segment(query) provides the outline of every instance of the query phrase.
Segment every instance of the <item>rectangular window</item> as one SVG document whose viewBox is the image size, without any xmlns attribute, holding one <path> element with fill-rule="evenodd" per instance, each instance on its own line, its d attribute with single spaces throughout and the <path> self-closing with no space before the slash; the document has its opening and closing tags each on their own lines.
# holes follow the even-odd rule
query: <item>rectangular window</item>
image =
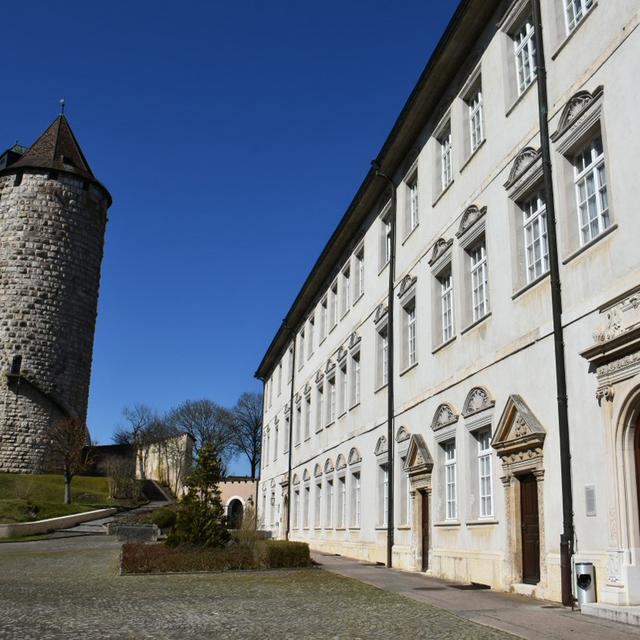
<svg viewBox="0 0 640 640">
<path fill-rule="evenodd" d="M 379 526 L 387 526 L 388 504 L 388 467 L 386 463 L 379 465 L 378 470 L 378 522 Z"/>
<path fill-rule="evenodd" d="M 305 398 L 305 416 L 304 433 L 304 437 L 306 441 L 310 436 L 311 414 L 311 394 L 309 393 Z"/>
<path fill-rule="evenodd" d="M 488 313 L 488 273 L 487 266 L 486 245 L 484 239 L 482 241 L 469 250 L 471 285 L 473 321 L 477 321 Z"/>
<path fill-rule="evenodd" d="M 575 185 L 579 222 L 581 245 L 585 245 L 604 231 L 610 225 L 605 166 L 604 151 L 601 137 L 598 136 L 579 152 L 573 159 Z"/>
<path fill-rule="evenodd" d="M 416 347 L 416 310 L 415 299 L 413 299 L 403 306 L 402 321 L 402 341 L 403 369 L 413 365 L 417 362 Z"/>
<path fill-rule="evenodd" d="M 285 431 L 283 435 L 284 441 L 284 453 L 287 453 L 289 450 L 290 423 L 290 419 L 289 416 L 285 416 Z"/>
<path fill-rule="evenodd" d="M 351 294 L 351 272 L 349 266 L 342 271 L 342 287 L 341 310 L 341 315 L 345 315 L 350 308 Z"/>
<path fill-rule="evenodd" d="M 327 401 L 327 425 L 331 424 L 335 421 L 336 415 L 336 381 L 335 376 L 327 379 L 328 388 Z"/>
<path fill-rule="evenodd" d="M 341 415 L 347 411 L 348 392 L 347 364 L 346 360 L 340 365 L 340 382 L 339 405 L 338 414 Z"/>
<path fill-rule="evenodd" d="M 360 527 L 360 512 L 361 508 L 360 503 L 361 499 L 360 494 L 361 489 L 360 482 L 360 471 L 356 472 L 353 472 L 351 478 L 351 526 L 356 528 Z"/>
<path fill-rule="evenodd" d="M 316 432 L 321 430 L 323 426 L 324 399 L 323 384 L 317 387 L 316 398 L 317 396 L 316 409 Z"/>
<path fill-rule="evenodd" d="M 321 482 L 317 482 L 315 486 L 315 497 L 314 520 L 314 525 L 317 529 L 321 527 L 321 490 L 322 486 Z"/>
<path fill-rule="evenodd" d="M 453 180 L 452 163 L 452 136 L 450 123 L 448 123 L 438 139 L 440 147 L 440 183 L 441 191 L 445 190 Z"/>
<path fill-rule="evenodd" d="M 276 461 L 278 456 L 279 432 L 279 421 L 276 419 L 274 427 L 274 451 L 273 460 Z"/>
<path fill-rule="evenodd" d="M 384 267 L 390 260 L 391 254 L 391 245 L 392 241 L 391 234 L 391 212 L 387 211 L 381 218 L 380 233 L 380 268 Z"/>
<path fill-rule="evenodd" d="M 483 109 L 482 92 L 479 84 L 467 98 L 467 103 L 469 124 L 470 146 L 470 152 L 473 153 L 480 145 L 484 141 L 483 120 Z"/>
<path fill-rule="evenodd" d="M 293 378 L 293 346 L 292 344 L 289 348 L 288 355 L 288 366 L 289 380 L 290 382 Z"/>
<path fill-rule="evenodd" d="M 479 492 L 480 500 L 480 518 L 493 516 L 492 483 L 492 462 L 491 439 L 490 430 L 483 430 L 477 434 L 478 450 Z"/>
<path fill-rule="evenodd" d="M 377 333 L 377 359 L 376 382 L 376 387 L 378 388 L 387 384 L 388 380 L 388 336 L 387 325 L 379 329 Z"/>
<path fill-rule="evenodd" d="M 304 488 L 303 513 L 303 528 L 307 529 L 309 526 L 309 521 L 310 499 L 310 486 L 306 485 Z"/>
<path fill-rule="evenodd" d="M 283 366 L 281 361 L 278 366 L 278 396 L 280 396 L 282 391 L 282 372 Z"/>
<path fill-rule="evenodd" d="M 405 227 L 407 235 L 417 227 L 419 222 L 418 195 L 418 184 L 417 169 L 406 182 L 406 196 L 407 200 L 406 205 L 406 214 Z"/>
<path fill-rule="evenodd" d="M 544 195 L 541 190 L 521 205 L 523 216 L 523 225 L 526 269 L 527 283 L 532 282 L 549 270 L 549 258 L 547 232 L 546 209 Z"/>
<path fill-rule="evenodd" d="M 265 445 L 264 449 L 265 453 L 264 459 L 265 457 L 265 464 L 266 466 L 269 462 L 270 444 L 270 434 L 268 430 L 267 430 L 265 438 Z"/>
<path fill-rule="evenodd" d="M 331 287 L 330 292 L 330 330 L 336 326 L 338 322 L 338 284 L 336 280 Z"/>
<path fill-rule="evenodd" d="M 306 330 L 302 329 L 299 334 L 299 338 L 298 349 L 299 356 L 298 369 L 302 369 L 304 360 L 305 348 L 305 331 Z"/>
<path fill-rule="evenodd" d="M 360 379 L 361 375 L 360 370 L 360 352 L 357 352 L 351 355 L 351 406 L 354 406 L 360 402 Z"/>
<path fill-rule="evenodd" d="M 320 343 L 326 338 L 327 332 L 328 313 L 327 304 L 327 297 L 325 296 L 322 300 L 320 304 Z"/>
<path fill-rule="evenodd" d="M 457 498 L 456 475 L 456 452 L 455 441 L 451 441 L 443 444 L 444 458 L 445 481 L 446 497 L 446 520 L 455 520 L 457 517 Z"/>
<path fill-rule="evenodd" d="M 300 493 L 299 489 L 294 490 L 293 511 L 293 528 L 298 530 L 299 526 L 299 522 L 300 500 Z"/>
<path fill-rule="evenodd" d="M 364 247 L 362 247 L 355 253 L 354 268 L 355 271 L 354 276 L 354 286 L 353 301 L 355 302 L 364 292 Z"/>
<path fill-rule="evenodd" d="M 333 490 L 334 492 L 333 480 L 328 479 L 326 480 L 325 503 L 325 528 L 329 529 L 333 528 Z"/>
<path fill-rule="evenodd" d="M 312 355 L 314 350 L 314 338 L 315 320 L 315 316 L 316 315 L 312 314 L 309 319 L 308 323 L 307 344 L 307 356 L 308 360 Z"/>
<path fill-rule="evenodd" d="M 338 488 L 337 504 L 336 527 L 339 528 L 345 528 L 346 502 L 346 476 L 342 476 L 338 478 L 337 490 Z"/>
<path fill-rule="evenodd" d="M 536 78 L 537 70 L 534 30 L 532 17 L 528 16 L 515 31 L 512 36 L 513 40 L 518 93 L 519 96 L 531 85 Z"/>
<path fill-rule="evenodd" d="M 593 0 L 564 0 L 565 4 L 565 14 L 567 35 L 572 32 L 592 8 L 594 4 Z"/>
<path fill-rule="evenodd" d="M 275 517 L 276 513 L 275 504 L 275 493 L 271 491 L 271 498 L 270 505 L 271 503 L 270 516 L 270 526 L 273 528 L 275 524 Z"/>
<path fill-rule="evenodd" d="M 302 415 L 302 409 L 301 404 L 296 405 L 295 422 L 295 444 L 299 444 L 301 440 Z"/>
<path fill-rule="evenodd" d="M 446 342 L 452 338 L 454 334 L 453 288 L 453 281 L 451 268 L 449 270 L 440 274 L 438 277 L 440 288 L 440 307 L 442 334 L 442 341 Z"/>
</svg>

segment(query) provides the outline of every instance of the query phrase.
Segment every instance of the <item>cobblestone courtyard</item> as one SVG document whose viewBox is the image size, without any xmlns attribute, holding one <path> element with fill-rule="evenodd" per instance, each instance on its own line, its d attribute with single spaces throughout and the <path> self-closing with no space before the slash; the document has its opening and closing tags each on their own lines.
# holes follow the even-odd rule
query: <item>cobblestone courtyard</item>
<svg viewBox="0 0 640 640">
<path fill-rule="evenodd" d="M 45 640 L 67 638 L 107 639 L 256 638 L 319 638 L 414 638 L 494 640 L 514 638 L 507 634 L 460 619 L 442 610 L 321 570 L 237 574 L 153 576 L 117 576 L 119 544 L 104 535 L 33 542 L 0 544 L 0 639 L 5 640 Z"/>
</svg>

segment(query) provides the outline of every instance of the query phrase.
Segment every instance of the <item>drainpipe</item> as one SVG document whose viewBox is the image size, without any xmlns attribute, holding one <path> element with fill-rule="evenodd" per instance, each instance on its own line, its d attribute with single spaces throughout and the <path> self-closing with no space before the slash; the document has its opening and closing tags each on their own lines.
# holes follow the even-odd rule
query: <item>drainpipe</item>
<svg viewBox="0 0 640 640">
<path fill-rule="evenodd" d="M 573 605 L 571 560 L 573 555 L 574 532 L 570 444 L 564 346 L 562 319 L 562 299 L 556 229 L 556 225 L 548 119 L 548 107 L 547 88 L 540 0 L 533 0 L 532 4 L 537 63 L 537 79 L 540 135 L 548 236 L 552 310 L 555 354 L 561 482 L 563 522 L 563 529 L 560 541 L 560 556 L 562 603 L 566 606 Z"/>
<path fill-rule="evenodd" d="M 288 468 L 287 485 L 287 514 L 286 523 L 285 540 L 289 540 L 291 515 L 291 495 L 292 477 L 291 479 L 293 445 L 292 438 L 293 434 L 294 408 L 294 395 L 295 381 L 296 359 L 296 337 L 295 333 L 289 326 L 285 318 L 283 325 L 289 330 L 292 341 L 291 378 L 290 403 L 289 426 Z"/>
<path fill-rule="evenodd" d="M 388 343 L 387 350 L 388 354 L 387 371 L 388 394 L 387 417 L 387 444 L 388 448 L 387 469 L 388 512 L 387 517 L 387 556 L 386 567 L 392 567 L 392 556 L 394 541 L 394 436 L 393 432 L 394 410 L 394 378 L 393 374 L 394 352 L 394 294 L 395 272 L 396 200 L 396 188 L 394 182 L 385 174 L 381 172 L 379 162 L 375 159 L 372 163 L 376 176 L 382 177 L 389 184 L 391 192 L 390 225 L 390 248 L 387 313 L 387 339 Z"/>
</svg>

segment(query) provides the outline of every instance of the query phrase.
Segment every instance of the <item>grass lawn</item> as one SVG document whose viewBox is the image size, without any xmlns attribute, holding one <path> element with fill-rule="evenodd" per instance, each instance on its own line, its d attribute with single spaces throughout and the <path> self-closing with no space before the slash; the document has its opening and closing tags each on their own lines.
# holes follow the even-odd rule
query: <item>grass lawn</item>
<svg viewBox="0 0 640 640">
<path fill-rule="evenodd" d="M 0 473 L 0 523 L 25 522 L 72 514 L 101 508 L 117 506 L 137 506 L 132 501 L 114 500 L 108 497 L 108 478 L 79 476 L 74 477 L 71 485 L 72 501 L 70 505 L 63 505 L 64 483 L 62 475 L 29 475 Z"/>
</svg>

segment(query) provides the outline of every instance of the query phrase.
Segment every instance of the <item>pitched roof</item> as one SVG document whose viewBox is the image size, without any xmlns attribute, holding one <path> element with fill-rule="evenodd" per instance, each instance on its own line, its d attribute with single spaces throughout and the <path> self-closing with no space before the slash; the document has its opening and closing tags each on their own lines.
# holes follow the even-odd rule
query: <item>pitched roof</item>
<svg viewBox="0 0 640 640">
<path fill-rule="evenodd" d="M 36 141 L 32 146 L 18 161 L 13 164 L 11 168 L 44 168 L 63 171 L 76 174 L 94 181 L 96 179 L 64 115 L 59 115 L 48 128 Z"/>
</svg>

